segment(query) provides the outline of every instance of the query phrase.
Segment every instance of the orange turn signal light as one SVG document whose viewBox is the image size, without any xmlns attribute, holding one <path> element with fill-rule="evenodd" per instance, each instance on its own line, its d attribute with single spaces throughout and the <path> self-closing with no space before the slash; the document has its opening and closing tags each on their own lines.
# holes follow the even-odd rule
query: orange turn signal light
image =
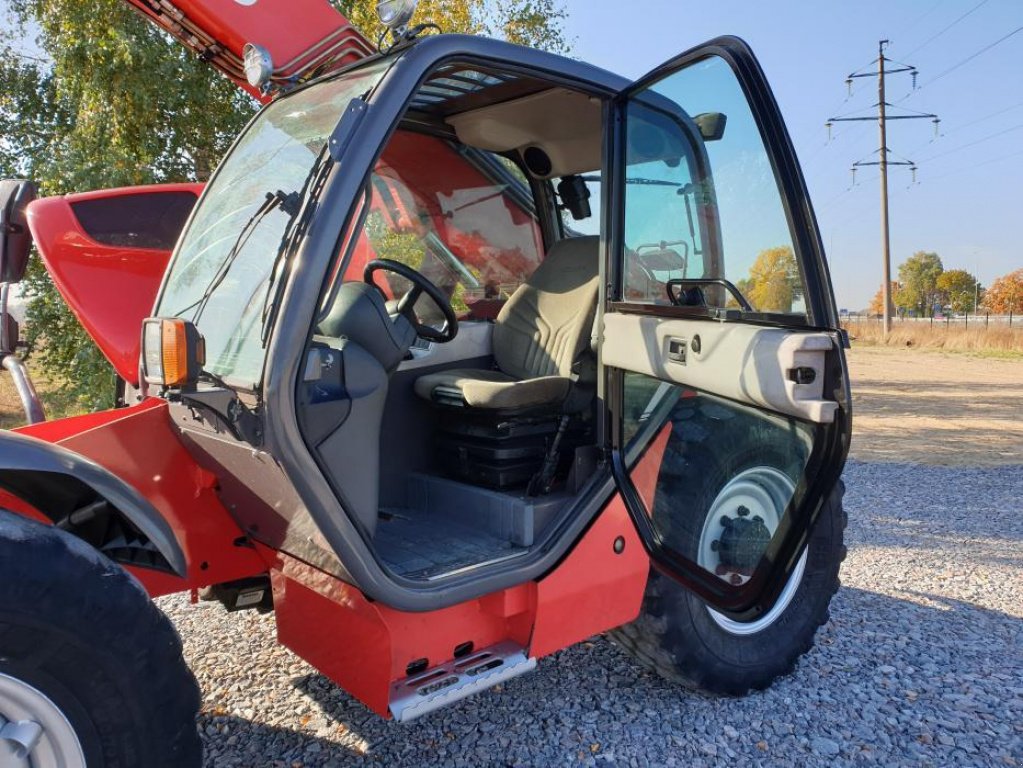
<svg viewBox="0 0 1023 768">
<path fill-rule="evenodd" d="M 165 387 L 179 388 L 195 384 L 205 362 L 205 344 L 202 336 L 191 322 L 178 318 L 148 318 L 143 323 L 142 356 L 143 373 L 145 381 Z"/>
</svg>

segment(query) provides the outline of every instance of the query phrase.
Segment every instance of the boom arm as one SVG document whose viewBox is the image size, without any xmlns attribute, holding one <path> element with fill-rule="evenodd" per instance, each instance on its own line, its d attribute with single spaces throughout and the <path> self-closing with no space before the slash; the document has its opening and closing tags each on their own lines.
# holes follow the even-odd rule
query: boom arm
<svg viewBox="0 0 1023 768">
<path fill-rule="evenodd" d="M 263 0 L 259 2 L 242 2 L 238 0 L 125 0 L 148 19 L 173 36 L 223 73 L 240 87 L 262 102 L 270 101 L 274 93 L 263 93 L 248 84 L 243 67 L 242 52 L 246 43 L 255 43 L 268 50 L 274 63 L 271 84 L 280 88 L 345 66 L 373 53 L 374 49 L 360 32 L 325 0 Z"/>
</svg>

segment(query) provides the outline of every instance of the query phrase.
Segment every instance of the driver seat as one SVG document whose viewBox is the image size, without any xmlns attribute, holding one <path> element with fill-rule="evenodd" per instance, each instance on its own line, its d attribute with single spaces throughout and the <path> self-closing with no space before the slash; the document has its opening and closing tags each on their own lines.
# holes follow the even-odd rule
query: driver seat
<svg viewBox="0 0 1023 768">
<path fill-rule="evenodd" d="M 570 410 L 571 395 L 580 388 L 585 391 L 595 383 L 596 370 L 591 353 L 591 338 L 598 298 L 599 270 L 599 236 L 565 238 L 556 243 L 534 273 L 515 291 L 496 318 L 492 339 L 496 369 L 451 369 L 418 377 L 414 386 L 418 396 L 438 405 L 466 408 L 482 413 L 562 412 Z"/>
</svg>

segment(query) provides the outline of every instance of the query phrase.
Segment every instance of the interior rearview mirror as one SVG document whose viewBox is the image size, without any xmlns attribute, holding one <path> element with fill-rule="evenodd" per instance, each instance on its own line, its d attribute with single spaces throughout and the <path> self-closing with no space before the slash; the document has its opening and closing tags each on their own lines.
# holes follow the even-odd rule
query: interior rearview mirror
<svg viewBox="0 0 1023 768">
<path fill-rule="evenodd" d="M 702 138 L 706 141 L 717 141 L 722 139 L 724 134 L 727 120 L 727 116 L 723 113 L 718 112 L 697 114 L 693 119 L 699 129 Z"/>
<path fill-rule="evenodd" d="M 17 283 L 24 277 L 31 247 L 31 236 L 27 225 L 26 208 L 36 195 L 36 189 L 34 183 L 24 180 L 2 180 L 0 184 L 0 283 Z"/>
</svg>

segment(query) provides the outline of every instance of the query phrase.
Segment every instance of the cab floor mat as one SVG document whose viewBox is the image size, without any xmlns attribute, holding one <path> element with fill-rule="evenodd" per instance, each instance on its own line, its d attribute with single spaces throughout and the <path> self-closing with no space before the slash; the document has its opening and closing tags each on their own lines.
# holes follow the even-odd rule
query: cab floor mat
<svg viewBox="0 0 1023 768">
<path fill-rule="evenodd" d="M 430 578 L 468 566 L 513 556 L 526 550 L 490 532 L 455 521 L 435 513 L 404 509 L 384 509 L 381 513 L 373 541 L 380 557 L 389 567 L 400 575 L 412 578 Z"/>
</svg>

